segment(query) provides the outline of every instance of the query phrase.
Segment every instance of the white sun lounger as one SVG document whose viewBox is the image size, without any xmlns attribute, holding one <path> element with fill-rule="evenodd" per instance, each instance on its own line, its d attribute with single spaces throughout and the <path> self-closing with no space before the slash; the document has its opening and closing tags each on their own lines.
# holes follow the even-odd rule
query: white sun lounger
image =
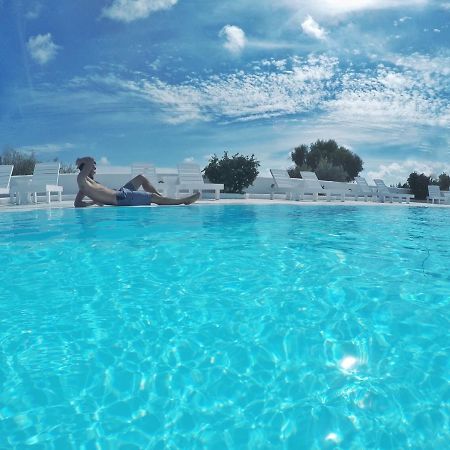
<svg viewBox="0 0 450 450">
<path fill-rule="evenodd" d="M 279 169 L 270 169 L 270 171 L 274 181 L 275 187 L 285 192 L 287 200 L 292 200 L 295 195 L 299 196 L 300 192 L 300 186 L 299 179 L 295 178 L 291 178 L 287 170 Z"/>
<path fill-rule="evenodd" d="M 178 165 L 178 183 L 176 186 L 176 195 L 178 196 L 184 192 L 191 194 L 195 191 L 199 191 L 201 196 L 203 191 L 214 191 L 216 200 L 220 199 L 220 190 L 224 189 L 224 184 L 205 183 L 199 166 L 195 164 L 189 164 L 187 163 Z"/>
<path fill-rule="evenodd" d="M 356 195 L 358 196 L 354 199 L 356 199 L 359 197 L 364 197 L 364 201 L 367 201 L 370 197 L 374 202 L 377 198 L 376 194 L 368 184 L 365 178 L 361 177 L 355 177 L 355 181 L 356 181 L 358 187 L 358 191 L 356 191 Z"/>
<path fill-rule="evenodd" d="M 58 193 L 58 199 L 61 203 L 62 197 L 63 187 L 58 185 L 60 164 L 59 162 L 53 162 L 51 163 L 39 163 L 35 165 L 34 171 L 31 179 L 18 183 L 15 190 L 11 189 L 11 197 L 16 197 L 16 203 L 20 205 L 22 194 L 31 194 L 32 198 L 37 204 L 38 194 L 46 193 L 47 203 L 51 203 L 51 193 Z"/>
<path fill-rule="evenodd" d="M 166 188 L 163 182 L 158 182 L 158 177 L 155 166 L 153 164 L 145 163 L 136 163 L 131 165 L 131 173 L 133 178 L 138 175 L 142 175 L 146 177 L 155 188 L 159 192 L 164 195 L 167 195 Z"/>
<path fill-rule="evenodd" d="M 441 192 L 439 186 L 435 185 L 428 185 L 428 191 L 427 202 L 429 201 L 432 203 L 436 203 L 440 204 L 441 202 L 445 202 L 446 199 L 443 192 Z"/>
<path fill-rule="evenodd" d="M 10 193 L 10 185 L 11 177 L 13 170 L 14 166 L 12 165 L 0 165 L 0 194 L 9 195 Z"/>
<path fill-rule="evenodd" d="M 342 201 L 345 201 L 345 197 L 346 193 L 351 194 L 350 190 L 346 191 L 347 190 L 340 190 L 328 189 L 322 186 L 322 185 L 314 172 L 304 171 L 300 171 L 300 174 L 304 182 L 300 195 L 300 199 L 303 199 L 304 194 L 313 194 L 313 199 L 317 201 L 319 194 L 325 195 L 326 200 L 329 201 L 334 198 L 338 198 Z"/>
<path fill-rule="evenodd" d="M 381 202 L 384 202 L 387 198 L 392 203 L 394 199 L 398 199 L 401 203 L 404 199 L 408 203 L 410 203 L 411 198 L 414 198 L 414 195 L 403 193 L 395 193 L 391 192 L 382 179 L 374 179 L 377 189 L 377 195 Z"/>
</svg>

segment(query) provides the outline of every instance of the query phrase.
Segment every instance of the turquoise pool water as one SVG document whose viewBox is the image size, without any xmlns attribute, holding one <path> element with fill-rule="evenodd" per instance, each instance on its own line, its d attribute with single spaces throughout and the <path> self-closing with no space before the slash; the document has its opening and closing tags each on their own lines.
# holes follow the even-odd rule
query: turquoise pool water
<svg viewBox="0 0 450 450">
<path fill-rule="evenodd" d="M 437 208 L 322 206 L 197 206 L 158 208 L 114 208 L 0 213 L 0 448 L 87 449 L 214 449 L 429 448 L 449 448 L 450 436 L 450 210 Z"/>
</svg>

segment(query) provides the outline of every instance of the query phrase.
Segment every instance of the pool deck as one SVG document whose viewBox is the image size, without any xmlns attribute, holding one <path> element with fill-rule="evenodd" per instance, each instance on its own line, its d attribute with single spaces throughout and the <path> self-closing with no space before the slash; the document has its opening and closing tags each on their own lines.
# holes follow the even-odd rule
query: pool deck
<svg viewBox="0 0 450 450">
<path fill-rule="evenodd" d="M 276 199 L 222 199 L 220 200 L 200 200 L 191 206 L 237 205 L 276 205 L 274 204 L 290 205 L 300 207 L 331 206 L 350 206 L 373 207 L 381 206 L 398 207 L 421 207 L 444 208 L 450 208 L 450 205 L 440 204 L 434 204 L 422 202 L 412 202 L 408 204 L 404 203 L 385 203 L 368 201 L 366 202 L 362 201 L 346 200 L 345 202 L 337 201 L 323 201 L 325 200 L 313 201 L 309 200 L 303 201 L 295 201 Z M 14 205 L 8 204 L 0 204 L 0 214 L 3 212 L 14 212 L 40 210 L 74 208 L 73 201 L 66 200 L 61 202 L 54 201 L 50 204 L 42 202 L 35 204 Z M 158 207 L 156 204 L 150 207 Z"/>
</svg>

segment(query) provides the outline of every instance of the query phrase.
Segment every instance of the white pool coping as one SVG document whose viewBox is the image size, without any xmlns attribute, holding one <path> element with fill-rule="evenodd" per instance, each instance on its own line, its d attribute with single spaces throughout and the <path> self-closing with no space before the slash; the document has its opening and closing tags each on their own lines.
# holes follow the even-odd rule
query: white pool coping
<svg viewBox="0 0 450 450">
<path fill-rule="evenodd" d="M 450 205 L 440 204 L 435 204 L 422 202 L 400 203 L 385 203 L 369 201 L 366 202 L 362 201 L 346 200 L 345 202 L 337 201 L 326 201 L 322 200 L 314 201 L 308 200 L 298 201 L 275 199 L 222 199 L 218 200 L 200 200 L 189 207 L 222 205 L 290 205 L 300 207 L 335 206 L 350 206 L 373 207 L 387 206 L 392 207 L 413 207 L 450 208 Z M 13 212 L 43 210 L 66 209 L 74 209 L 73 201 L 66 201 L 61 202 L 53 201 L 50 204 L 42 202 L 35 204 L 14 205 L 8 204 L 0 204 L 0 214 L 3 212 Z M 176 207 L 186 207 L 183 205 L 176 205 Z M 91 207 L 87 209 L 100 208 L 98 207 Z M 161 206 L 153 205 L 150 207 L 159 207 Z"/>
</svg>

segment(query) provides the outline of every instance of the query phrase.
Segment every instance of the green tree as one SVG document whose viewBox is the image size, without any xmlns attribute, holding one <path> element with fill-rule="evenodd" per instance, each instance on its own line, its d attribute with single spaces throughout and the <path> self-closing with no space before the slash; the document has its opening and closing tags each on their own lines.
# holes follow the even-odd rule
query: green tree
<svg viewBox="0 0 450 450">
<path fill-rule="evenodd" d="M 7 165 L 14 165 L 13 175 L 29 175 L 33 174 L 34 168 L 36 163 L 39 162 L 36 158 L 34 152 L 27 153 L 13 149 L 8 147 L 3 152 L 0 158 L 0 164 Z"/>
<path fill-rule="evenodd" d="M 328 180 L 344 182 L 348 181 L 348 175 L 341 165 L 334 165 L 326 158 L 321 158 L 318 163 L 315 169 L 315 173 L 320 180 Z"/>
<path fill-rule="evenodd" d="M 423 173 L 419 174 L 416 172 L 412 172 L 409 176 L 407 180 L 409 188 L 410 188 L 416 199 L 425 200 L 428 194 L 428 185 L 433 184 L 437 184 L 435 180 L 433 180 L 431 176 L 427 176 Z"/>
<path fill-rule="evenodd" d="M 300 171 L 313 171 L 313 169 L 309 166 L 305 164 L 299 166 L 297 165 L 295 166 L 287 169 L 288 172 L 291 178 L 301 178 Z"/>
<path fill-rule="evenodd" d="M 291 158 L 295 165 L 300 167 L 306 165 L 306 160 L 309 150 L 307 145 L 303 144 L 293 149 L 295 150 L 291 152 Z"/>
<path fill-rule="evenodd" d="M 321 178 L 333 181 L 340 181 L 344 172 L 346 177 L 343 181 L 352 181 L 363 169 L 363 162 L 360 157 L 346 148 L 337 144 L 335 140 L 329 140 L 327 141 L 318 139 L 315 143 L 311 143 L 309 147 L 304 144 L 295 148 L 290 157 L 297 166 L 307 166 L 317 173 L 317 170 L 320 164 L 323 171 L 327 173 L 327 178 Z M 333 170 L 330 169 L 330 165 L 337 168 Z M 323 169 L 327 166 L 327 170 Z M 295 172 L 295 169 L 291 171 Z"/>
<path fill-rule="evenodd" d="M 445 190 L 448 191 L 450 187 L 450 176 L 444 172 L 445 173 L 440 174 L 438 178 L 439 181 L 438 182 L 439 185 L 441 190 Z"/>
<path fill-rule="evenodd" d="M 202 170 L 210 182 L 224 184 L 224 192 L 229 193 L 243 193 L 243 189 L 251 185 L 259 173 L 258 169 L 260 162 L 255 159 L 254 155 L 248 156 L 241 155 L 237 153 L 229 158 L 228 153 L 225 151 L 223 156 L 220 160 L 217 155 L 213 155 L 210 159 L 207 166 Z"/>
</svg>

